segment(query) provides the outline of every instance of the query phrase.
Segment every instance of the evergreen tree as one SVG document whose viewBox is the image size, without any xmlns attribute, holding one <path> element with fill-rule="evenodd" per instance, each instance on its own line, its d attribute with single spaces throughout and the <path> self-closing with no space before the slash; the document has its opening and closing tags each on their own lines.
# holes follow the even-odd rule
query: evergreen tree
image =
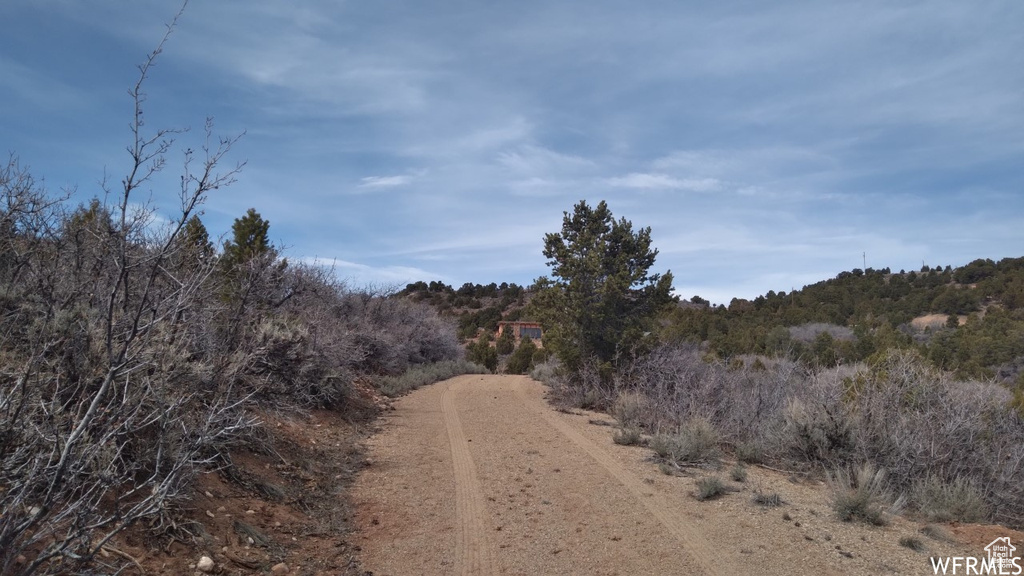
<svg viewBox="0 0 1024 576">
<path fill-rule="evenodd" d="M 523 337 L 519 345 L 512 354 L 508 361 L 506 371 L 511 374 L 527 374 L 533 367 L 533 361 L 537 348 L 529 337 Z"/>
<path fill-rule="evenodd" d="M 225 242 L 223 260 L 225 267 L 230 269 L 249 261 L 256 257 L 268 254 L 272 256 L 276 255 L 276 251 L 270 243 L 268 234 L 270 222 L 263 219 L 255 209 L 249 208 L 245 215 L 235 220 L 232 226 L 232 239 Z"/>
<path fill-rule="evenodd" d="M 506 326 L 496 343 L 496 350 L 499 355 L 504 355 L 511 354 L 515 348 L 515 340 L 513 334 L 513 330 L 507 326 Z"/>
<path fill-rule="evenodd" d="M 214 256 L 214 246 L 209 237 L 207 229 L 197 216 L 193 215 L 185 224 L 180 237 L 180 261 L 187 266 L 192 266 L 199 263 L 207 261 Z"/>
<path fill-rule="evenodd" d="M 649 274 L 658 252 L 651 248 L 650 227 L 634 231 L 631 223 L 624 218 L 616 221 L 604 200 L 593 208 L 581 200 L 572 213 L 564 212 L 562 231 L 545 235 L 543 253 L 548 259 L 552 278 L 538 278 L 537 285 L 540 290 L 534 301 L 536 316 L 545 324 L 546 342 L 569 370 L 574 371 L 588 358 L 596 358 L 607 372 L 616 360 L 630 358 L 642 351 L 645 334 L 652 329 L 654 316 L 673 299 L 671 295 L 672 274 Z"/>
</svg>

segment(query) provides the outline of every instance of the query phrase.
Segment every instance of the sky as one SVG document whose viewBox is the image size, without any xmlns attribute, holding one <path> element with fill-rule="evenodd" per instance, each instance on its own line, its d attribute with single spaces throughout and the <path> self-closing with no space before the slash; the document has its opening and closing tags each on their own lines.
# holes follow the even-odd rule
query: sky
<svg viewBox="0 0 1024 576">
<path fill-rule="evenodd" d="M 777 2 L 393 0 L 191 0 L 144 84 L 146 130 L 189 128 L 177 136 L 163 173 L 133 201 L 173 215 L 183 149 L 201 147 L 205 118 L 213 117 L 215 135 L 243 135 L 224 163 L 247 162 L 233 186 L 209 194 L 202 219 L 213 236 L 221 236 L 251 206 L 270 222 L 270 236 L 290 260 L 328 265 L 352 285 L 400 286 L 413 281 L 528 283 L 549 272 L 542 251 L 544 234 L 561 229 L 562 215 L 580 201 L 607 201 L 614 215 L 651 230 L 658 257 L 653 271 L 672 271 L 677 293 L 723 303 L 775 291 L 789 291 L 862 266 L 900 270 L 1024 255 L 1024 1 L 959 1 Z M 103 196 L 102 181 L 116 186 L 129 166 L 130 87 L 181 5 L 169 0 L 6 0 L 0 6 L 0 152 L 11 152 L 50 192 L 71 191 L 75 203 Z"/>
</svg>

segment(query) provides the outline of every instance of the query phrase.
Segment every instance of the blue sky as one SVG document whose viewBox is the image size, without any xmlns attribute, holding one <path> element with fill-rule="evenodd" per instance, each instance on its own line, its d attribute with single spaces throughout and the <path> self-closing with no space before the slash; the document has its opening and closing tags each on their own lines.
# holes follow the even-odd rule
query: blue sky
<svg viewBox="0 0 1024 576">
<path fill-rule="evenodd" d="M 547 271 L 541 251 L 543 233 L 559 230 L 562 213 L 579 200 L 607 201 L 615 214 L 652 229 L 660 270 L 672 269 L 678 293 L 721 301 L 796 288 L 862 265 L 898 270 L 1024 255 L 1024 1 L 873 2 L 489 1 L 192 0 L 146 85 L 148 127 L 191 127 L 177 144 L 196 147 L 207 115 L 224 136 L 246 132 L 230 159 L 249 163 L 235 185 L 209 196 L 203 219 L 213 235 L 223 234 L 251 206 L 271 222 L 271 235 L 291 259 L 333 261 L 338 275 L 356 284 L 401 284 L 416 280 L 529 283 Z M 106 0 L 11 0 L 0 4 L 0 147 L 16 154 L 49 189 L 73 188 L 82 202 L 98 194 L 104 173 L 116 184 L 126 168 L 131 102 L 127 94 L 141 63 L 178 9 L 174 2 Z M 174 210 L 177 152 L 150 195 L 160 209 Z"/>
</svg>

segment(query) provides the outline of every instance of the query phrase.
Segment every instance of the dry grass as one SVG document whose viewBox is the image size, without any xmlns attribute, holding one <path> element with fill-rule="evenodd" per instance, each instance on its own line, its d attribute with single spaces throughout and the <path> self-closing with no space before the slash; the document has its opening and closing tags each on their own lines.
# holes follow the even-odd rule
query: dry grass
<svg viewBox="0 0 1024 576">
<path fill-rule="evenodd" d="M 724 484 L 720 478 L 716 476 L 707 476 L 697 480 L 696 485 L 697 491 L 694 495 L 698 501 L 704 501 L 720 497 L 726 493 L 726 489 Z"/>
<path fill-rule="evenodd" d="M 931 475 L 925 479 L 914 482 L 911 494 L 911 501 L 920 514 L 931 522 L 947 522 L 954 521 L 974 523 L 984 521 L 989 515 L 989 508 L 981 491 L 971 481 L 959 477 L 950 482 L 945 482 L 935 476 Z"/>
<path fill-rule="evenodd" d="M 839 519 L 843 521 L 859 521 L 875 525 L 885 525 L 889 523 L 889 515 L 898 510 L 900 501 L 892 496 L 887 485 L 885 469 L 878 468 L 868 462 L 852 471 L 844 466 L 827 475 L 827 482 L 832 498 L 832 507 Z"/>
<path fill-rule="evenodd" d="M 718 444 L 721 437 L 709 421 L 703 418 L 691 418 L 674 434 L 660 434 L 653 437 L 650 443 L 651 448 L 661 457 L 675 464 L 698 464 L 708 462 L 717 458 L 719 454 Z"/>
<path fill-rule="evenodd" d="M 635 445 L 639 445 L 643 444 L 641 431 L 637 428 L 633 427 L 623 427 L 616 431 L 613 436 L 613 440 L 614 444 L 631 446 Z"/>
</svg>

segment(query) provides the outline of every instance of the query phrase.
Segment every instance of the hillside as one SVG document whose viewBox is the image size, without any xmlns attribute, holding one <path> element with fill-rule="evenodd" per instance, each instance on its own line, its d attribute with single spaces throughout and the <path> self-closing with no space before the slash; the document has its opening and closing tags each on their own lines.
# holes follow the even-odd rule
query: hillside
<svg viewBox="0 0 1024 576">
<path fill-rule="evenodd" d="M 751 301 L 735 299 L 727 306 L 712 306 L 697 297 L 670 310 L 663 319 L 662 339 L 674 341 L 706 342 L 709 349 L 723 359 L 744 354 L 785 355 L 817 365 L 831 366 L 859 361 L 888 348 L 916 348 L 939 368 L 957 373 L 960 377 L 983 378 L 995 377 L 1007 383 L 1015 383 L 1024 367 L 1024 257 L 998 261 L 977 260 L 961 268 L 924 268 L 920 271 L 854 270 L 789 293 L 770 292 Z M 936 316 L 944 320 L 936 326 Z"/>
</svg>

